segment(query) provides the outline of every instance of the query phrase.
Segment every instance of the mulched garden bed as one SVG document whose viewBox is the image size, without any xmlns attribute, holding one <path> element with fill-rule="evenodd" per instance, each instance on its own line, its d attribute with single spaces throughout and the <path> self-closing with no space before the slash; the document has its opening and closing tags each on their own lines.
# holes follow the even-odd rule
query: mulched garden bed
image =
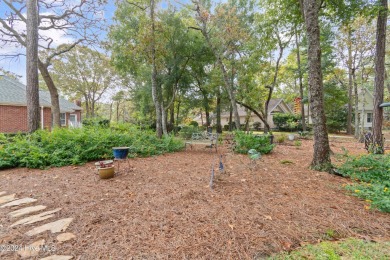
<svg viewBox="0 0 390 260">
<path fill-rule="evenodd" d="M 56 235 L 48 232 L 31 238 L 24 235 L 32 226 L 8 227 L 14 222 L 7 217 L 8 209 L 0 209 L 0 244 L 27 245 L 41 238 L 45 239 L 47 244 L 56 244 L 56 254 L 72 255 L 77 259 L 191 259 L 245 259 L 260 258 L 282 250 L 291 250 L 304 244 L 318 242 L 322 240 L 349 237 L 390 240 L 390 215 L 365 209 L 366 202 L 355 197 L 349 196 L 342 186 L 350 180 L 325 173 L 308 170 L 312 155 L 312 140 L 302 140 L 302 146 L 278 145 L 271 154 L 263 156 L 255 166 L 251 165 L 248 156 L 230 153 L 226 148 L 218 150 L 223 156 L 225 174 L 220 174 L 218 170 L 218 158 L 215 153 L 201 147 L 191 150 L 149 158 L 131 159 L 132 171 L 121 173 L 113 179 L 98 180 L 93 161 L 83 166 L 55 168 L 45 170 L 15 169 L 0 171 L 0 191 L 16 193 L 18 197 L 32 197 L 38 199 L 37 205 L 46 205 L 50 209 L 61 207 L 55 219 L 73 217 L 73 221 L 66 231 L 76 234 L 76 239 L 62 243 L 55 241 Z M 333 161 L 339 164 L 343 157 L 338 155 L 348 151 L 353 154 L 365 153 L 363 145 L 352 141 L 332 142 L 331 147 L 335 154 Z M 215 163 L 216 175 L 214 190 L 209 189 L 211 167 Z M 19 259 L 13 252 L 0 252 L 0 259 Z M 47 256 L 48 252 L 40 252 L 40 257 Z M 42 224 L 54 221 L 50 219 L 42 222 Z M 121 164 L 121 169 L 125 169 L 125 164 Z"/>
</svg>

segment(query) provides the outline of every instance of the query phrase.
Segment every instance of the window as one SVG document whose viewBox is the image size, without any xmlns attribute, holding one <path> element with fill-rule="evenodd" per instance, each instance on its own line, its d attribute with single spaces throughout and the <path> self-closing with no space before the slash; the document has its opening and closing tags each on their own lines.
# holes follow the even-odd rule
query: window
<svg viewBox="0 0 390 260">
<path fill-rule="evenodd" d="M 372 113 L 367 113 L 367 123 L 371 123 L 372 121 Z"/>
<path fill-rule="evenodd" d="M 60 113 L 60 118 L 61 126 L 66 126 L 66 114 L 64 113 Z"/>
<path fill-rule="evenodd" d="M 77 115 L 75 114 L 70 114 L 69 117 L 69 126 L 73 127 L 77 127 Z"/>
</svg>

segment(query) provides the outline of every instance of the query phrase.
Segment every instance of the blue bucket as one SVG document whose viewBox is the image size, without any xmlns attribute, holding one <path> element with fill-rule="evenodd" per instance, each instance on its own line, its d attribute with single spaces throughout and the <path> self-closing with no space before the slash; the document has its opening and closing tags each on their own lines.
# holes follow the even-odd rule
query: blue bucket
<svg viewBox="0 0 390 260">
<path fill-rule="evenodd" d="M 128 155 L 129 151 L 129 147 L 115 147 L 111 148 L 113 149 L 113 154 L 115 159 L 126 159 Z"/>
</svg>

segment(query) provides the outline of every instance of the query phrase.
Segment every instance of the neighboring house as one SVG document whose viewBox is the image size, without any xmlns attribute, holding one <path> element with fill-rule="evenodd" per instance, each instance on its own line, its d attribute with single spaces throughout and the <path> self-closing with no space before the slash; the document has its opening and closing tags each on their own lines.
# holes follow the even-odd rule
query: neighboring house
<svg viewBox="0 0 390 260">
<path fill-rule="evenodd" d="M 358 91 L 358 98 L 359 102 L 358 105 L 359 123 L 359 127 L 363 126 L 364 130 L 371 130 L 372 126 L 373 116 L 373 103 L 374 98 L 372 93 L 368 90 L 365 88 L 360 88 Z"/>
<path fill-rule="evenodd" d="M 0 75 L 0 133 L 9 133 L 28 132 L 27 119 L 26 86 L 17 81 L 6 76 Z M 65 127 L 71 126 L 72 127 L 76 127 L 80 126 L 81 118 L 81 107 L 60 97 L 61 125 Z M 51 129 L 52 125 L 51 100 L 49 92 L 41 90 L 39 92 L 39 102 L 41 114 L 41 129 Z"/>
<path fill-rule="evenodd" d="M 290 107 L 281 99 L 271 99 L 268 106 L 268 113 L 267 122 L 271 128 L 275 128 L 273 120 L 273 115 L 276 113 L 293 113 Z M 243 106 L 237 105 L 241 124 L 245 124 L 246 120 L 247 112 Z M 221 125 L 223 126 L 229 124 L 230 112 L 222 112 L 221 115 Z M 258 122 L 260 123 L 260 128 L 264 128 L 264 125 L 258 117 L 252 112 L 249 121 L 250 125 L 253 125 L 253 123 Z M 202 121 L 205 122 L 205 118 L 202 119 L 199 115 L 193 119 L 201 125 Z M 210 115 L 214 122 L 212 123 L 216 124 L 214 115 Z M 232 118 L 233 123 L 235 118 Z M 234 115 L 231 116 L 234 117 Z"/>
</svg>

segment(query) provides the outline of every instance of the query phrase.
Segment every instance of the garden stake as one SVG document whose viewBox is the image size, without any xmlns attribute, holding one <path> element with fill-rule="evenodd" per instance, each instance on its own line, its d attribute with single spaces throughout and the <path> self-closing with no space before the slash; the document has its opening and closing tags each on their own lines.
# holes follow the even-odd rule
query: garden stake
<svg viewBox="0 0 390 260">
<path fill-rule="evenodd" d="M 220 155 L 219 169 L 220 173 L 223 173 L 224 171 L 224 166 L 222 162 L 222 155 Z"/>
<path fill-rule="evenodd" d="M 213 190 L 213 186 L 214 172 L 214 165 L 212 166 L 211 177 L 209 185 L 211 190 Z"/>
</svg>

